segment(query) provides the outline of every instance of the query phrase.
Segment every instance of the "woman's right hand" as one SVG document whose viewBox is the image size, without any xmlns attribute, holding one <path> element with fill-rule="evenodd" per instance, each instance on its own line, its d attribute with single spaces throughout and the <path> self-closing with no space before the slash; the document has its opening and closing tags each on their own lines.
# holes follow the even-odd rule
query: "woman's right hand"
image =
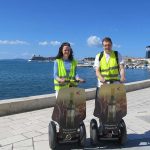
<svg viewBox="0 0 150 150">
<path fill-rule="evenodd" d="M 80 78 L 76 80 L 79 81 L 81 83 L 87 82 L 83 79 L 81 78 Z"/>
<path fill-rule="evenodd" d="M 61 83 L 64 83 L 65 82 L 65 78 L 59 78 L 59 80 L 57 80 Z"/>
</svg>

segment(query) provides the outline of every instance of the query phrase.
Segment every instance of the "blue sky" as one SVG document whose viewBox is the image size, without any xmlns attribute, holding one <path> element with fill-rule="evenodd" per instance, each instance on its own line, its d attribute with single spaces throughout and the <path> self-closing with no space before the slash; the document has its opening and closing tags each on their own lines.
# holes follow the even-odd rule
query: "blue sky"
<svg viewBox="0 0 150 150">
<path fill-rule="evenodd" d="M 47 56 L 55 56 L 57 53 L 61 42 L 66 41 L 71 42 L 74 52 L 75 58 L 91 57 L 95 56 L 98 52 L 102 50 L 101 43 L 101 39 L 106 36 L 108 36 L 112 38 L 114 45 L 114 49 L 119 51 L 124 56 L 145 57 L 145 47 L 150 44 L 150 0 L 110 0 L 106 1 L 102 0 L 1 0 L 0 3 L 0 59 L 23 58 L 30 58 L 33 54 Z"/>
</svg>

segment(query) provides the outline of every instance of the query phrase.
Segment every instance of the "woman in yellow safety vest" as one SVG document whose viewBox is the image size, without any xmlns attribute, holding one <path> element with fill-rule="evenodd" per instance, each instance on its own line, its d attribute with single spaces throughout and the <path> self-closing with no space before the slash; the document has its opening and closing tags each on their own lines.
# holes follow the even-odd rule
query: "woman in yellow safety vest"
<svg viewBox="0 0 150 150">
<path fill-rule="evenodd" d="M 70 45 L 71 44 L 67 42 L 63 42 L 65 43 L 62 43 L 59 49 L 59 51 L 56 57 L 56 59 L 54 63 L 54 88 L 56 92 L 56 99 L 58 95 L 58 91 L 63 88 L 69 87 L 69 83 L 65 82 L 67 80 L 72 80 L 72 81 L 78 80 L 80 82 L 84 82 L 84 80 L 80 78 L 78 74 L 77 73 L 77 62 L 74 58 L 73 55 L 73 51 Z M 73 82 L 74 86 L 76 86 L 78 85 L 74 82 Z"/>
</svg>

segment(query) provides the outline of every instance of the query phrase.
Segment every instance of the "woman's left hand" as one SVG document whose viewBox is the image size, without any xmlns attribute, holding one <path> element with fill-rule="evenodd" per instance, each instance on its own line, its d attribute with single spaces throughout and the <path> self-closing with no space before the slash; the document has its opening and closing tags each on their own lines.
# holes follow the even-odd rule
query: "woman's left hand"
<svg viewBox="0 0 150 150">
<path fill-rule="evenodd" d="M 85 81 L 84 79 L 80 78 L 79 78 L 76 80 L 82 83 L 86 82 Z"/>
</svg>

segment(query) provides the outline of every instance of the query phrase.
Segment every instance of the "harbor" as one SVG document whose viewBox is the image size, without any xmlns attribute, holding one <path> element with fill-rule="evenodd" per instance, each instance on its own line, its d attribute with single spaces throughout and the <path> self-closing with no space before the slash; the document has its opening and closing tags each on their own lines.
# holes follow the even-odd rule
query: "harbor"
<svg viewBox="0 0 150 150">
<path fill-rule="evenodd" d="M 150 69 L 150 58 L 139 58 L 127 57 L 123 57 L 124 62 L 125 66 L 125 68 L 134 69 Z M 76 66 L 81 67 L 92 67 L 94 66 L 94 62 L 95 58 L 93 57 L 87 57 L 89 58 L 84 58 L 80 60 L 78 60 L 78 65 Z M 34 55 L 31 59 L 28 60 L 28 62 L 53 62 L 55 61 L 55 57 L 45 57 L 38 55 L 39 56 Z"/>
<path fill-rule="evenodd" d="M 29 96 L 33 96 L 37 95 L 54 93 L 53 78 L 53 69 L 54 65 L 53 62 L 29 62 L 26 60 L 2 60 L 4 61 L 0 61 L 1 79 L 0 77 L 0 92 L 1 90 L 0 100 L 7 99 L 15 98 L 19 98 Z M 95 88 L 97 85 L 97 80 L 93 66 L 91 67 L 79 67 L 78 66 L 77 71 L 80 76 L 86 80 L 86 83 L 85 83 L 81 85 L 80 83 L 79 87 L 85 88 Z M 126 68 L 126 83 L 134 82 L 135 81 L 139 81 L 143 80 L 150 79 L 150 69 L 132 69 L 128 68 L 127 70 Z"/>
</svg>

